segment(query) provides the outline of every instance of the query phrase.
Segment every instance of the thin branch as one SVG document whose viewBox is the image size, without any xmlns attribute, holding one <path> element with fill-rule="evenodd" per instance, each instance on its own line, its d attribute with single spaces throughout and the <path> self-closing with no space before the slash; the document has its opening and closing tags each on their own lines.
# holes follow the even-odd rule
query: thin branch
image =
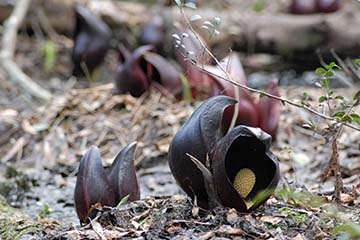
<svg viewBox="0 0 360 240">
<path fill-rule="evenodd" d="M 180 7 L 181 14 L 183 15 L 186 24 L 194 35 L 197 40 L 208 55 L 214 60 L 216 64 L 226 76 L 230 81 L 230 82 L 239 84 L 236 80 L 235 82 L 227 70 L 222 66 L 220 62 L 207 47 L 206 45 L 201 39 L 197 33 L 192 26 L 185 14 L 184 8 Z M 235 97 L 235 99 L 239 102 L 235 104 L 233 117 L 232 118 L 231 123 L 228 129 L 228 132 L 231 131 L 234 126 L 235 126 L 237 117 L 239 112 L 239 108 L 238 108 L 240 97 L 239 92 L 234 89 Z"/>
<path fill-rule="evenodd" d="M 44 89 L 30 79 L 20 68 L 13 60 L 15 49 L 17 37 L 17 33 L 23 20 L 25 17 L 30 4 L 31 0 L 18 0 L 12 13 L 9 17 L 4 24 L 4 28 L 2 40 L 2 48 L 0 54 L 0 64 L 8 74 L 10 76 L 10 80 L 19 85 L 27 92 L 36 97 L 43 100 L 47 101 L 51 99 L 51 93 Z"/>
<path fill-rule="evenodd" d="M 196 64 L 196 63 L 191 62 L 201 70 L 211 75 L 219 78 L 229 82 L 243 89 L 269 97 L 280 101 L 284 104 L 286 103 L 295 107 L 304 109 L 305 110 L 324 119 L 332 121 L 337 121 L 337 119 L 316 111 L 306 106 L 297 103 L 282 97 L 276 96 L 267 92 L 249 87 L 233 80 L 231 76 L 221 64 L 220 62 L 214 55 L 201 39 L 198 34 L 193 27 L 190 22 L 186 15 L 183 7 L 180 7 L 180 10 L 186 25 L 194 35 L 201 45 L 207 54 L 214 60 L 216 64 L 224 73 L 226 77 L 221 76 L 211 72 Z M 360 131 L 360 128 L 357 127 L 351 124 L 346 123 L 342 123 L 343 125 L 358 131 Z"/>
</svg>

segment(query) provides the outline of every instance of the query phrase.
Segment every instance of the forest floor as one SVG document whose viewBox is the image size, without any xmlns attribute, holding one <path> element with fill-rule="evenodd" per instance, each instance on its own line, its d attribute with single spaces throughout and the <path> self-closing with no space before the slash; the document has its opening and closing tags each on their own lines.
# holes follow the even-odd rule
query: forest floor
<svg viewBox="0 0 360 240">
<path fill-rule="evenodd" d="M 296 240 L 309 239 L 360 238 L 360 132 L 345 128 L 339 139 L 339 156 L 344 187 L 340 205 L 333 202 L 334 178 L 322 183 L 321 176 L 331 156 L 331 146 L 323 137 L 304 127 L 311 120 L 320 128 L 326 127 L 326 122 L 303 110 L 286 105 L 282 106 L 278 135 L 271 149 L 280 160 L 281 180 L 276 191 L 267 202 L 250 213 L 238 213 L 232 209 L 220 208 L 210 211 L 201 210 L 187 198 L 175 182 L 167 163 L 167 153 L 172 137 L 201 101 L 178 101 L 164 97 L 153 88 L 138 99 L 127 95 L 114 95 L 113 76 L 116 70 L 115 51 L 109 54 L 99 80 L 95 82 L 69 77 L 71 44 L 59 45 L 56 66 L 48 72 L 44 71 L 43 50 L 45 41 L 23 34 L 17 45 L 16 62 L 35 81 L 51 91 L 57 98 L 45 105 L 35 101 L 9 82 L 4 71 L 0 71 L 0 239 L 128 239 L 291 239 Z M 82 155 L 91 144 L 99 145 L 105 165 L 109 165 L 120 149 L 133 141 L 138 141 L 135 162 L 141 188 L 141 200 L 113 208 L 102 208 L 92 223 L 81 227 L 74 208 L 74 189 L 79 161 Z M 309 103 L 316 107 L 321 93 L 319 89 L 307 86 L 291 85 L 281 87 L 281 95 L 289 99 L 300 102 L 305 91 L 310 97 Z M 353 88 L 336 88 L 335 94 L 350 98 L 357 90 Z"/>
<path fill-rule="evenodd" d="M 168 147 L 173 135 L 200 102 L 175 101 L 164 97 L 154 89 L 137 99 L 127 95 L 113 95 L 113 83 L 99 82 L 88 88 L 66 89 L 67 85 L 79 85 L 71 79 L 66 81 L 54 78 L 42 83 L 50 88 L 51 84 L 60 92 L 54 101 L 42 107 L 22 95 L 2 78 L 2 94 L 1 126 L 1 171 L 0 190 L 5 200 L 1 203 L 0 226 L 2 239 L 12 239 L 16 236 L 33 235 L 37 238 L 70 238 L 149 237 L 188 239 L 194 236 L 204 239 L 215 237 L 231 238 L 236 237 L 288 239 L 334 238 L 340 225 L 352 229 L 352 223 L 359 222 L 359 205 L 360 133 L 345 129 L 340 139 L 340 150 L 341 170 L 345 188 L 342 197 L 342 205 L 332 204 L 333 178 L 323 184 L 320 177 L 330 157 L 331 147 L 320 137 L 302 126 L 311 119 L 320 125 L 325 123 L 306 112 L 287 105 L 283 106 L 278 136 L 272 147 L 273 152 L 279 157 L 282 176 L 281 182 L 275 194 L 263 206 L 248 214 L 240 214 L 231 209 L 217 209 L 210 212 L 200 211 L 184 196 L 171 175 L 166 158 Z M 117 152 L 127 144 L 136 140 L 138 144 L 136 155 L 136 165 L 141 187 L 142 200 L 112 209 L 103 209 L 99 217 L 88 226 L 80 227 L 74 210 L 73 195 L 79 159 L 89 145 L 94 144 L 100 147 L 105 163 L 109 165 Z M 280 88 L 282 95 L 290 99 L 302 99 L 302 92 L 307 92 L 313 100 L 309 103 L 317 104 L 319 89 L 308 87 L 288 86 Z M 354 89 L 335 89 L 344 96 L 352 96 Z M 83 81 L 80 85 L 89 84 Z"/>
</svg>

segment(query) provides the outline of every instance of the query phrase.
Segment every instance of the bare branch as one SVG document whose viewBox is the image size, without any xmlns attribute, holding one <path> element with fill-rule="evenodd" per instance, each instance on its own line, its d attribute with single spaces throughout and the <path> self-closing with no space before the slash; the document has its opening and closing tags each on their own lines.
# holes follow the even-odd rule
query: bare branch
<svg viewBox="0 0 360 240">
<path fill-rule="evenodd" d="M 31 0 L 18 0 L 12 13 L 4 24 L 4 29 L 2 41 L 2 48 L 0 52 L 0 64 L 8 74 L 10 76 L 10 80 L 14 83 L 17 84 L 23 88 L 23 90 L 40 99 L 47 101 L 51 99 L 51 93 L 44 89 L 30 79 L 18 66 L 13 60 L 15 49 L 17 37 L 17 33 L 20 26 L 26 14 L 30 4 Z"/>
<path fill-rule="evenodd" d="M 324 119 L 337 122 L 336 118 L 326 115 L 306 106 L 297 103 L 282 97 L 277 96 L 273 95 L 261 90 L 255 89 L 239 83 L 233 80 L 231 76 L 221 64 L 220 62 L 214 55 L 201 39 L 198 34 L 194 29 L 185 13 L 184 8 L 180 6 L 180 10 L 186 25 L 194 35 L 201 45 L 207 54 L 214 60 L 216 64 L 224 73 L 226 77 L 218 75 L 209 71 L 200 66 L 195 63 L 191 63 L 197 66 L 201 70 L 209 74 L 229 82 L 233 84 L 246 90 L 266 96 L 280 101 L 284 104 L 286 103 L 295 107 L 303 109 L 307 111 Z M 343 125 L 358 131 L 360 131 L 360 128 L 348 123 L 342 123 Z"/>
</svg>

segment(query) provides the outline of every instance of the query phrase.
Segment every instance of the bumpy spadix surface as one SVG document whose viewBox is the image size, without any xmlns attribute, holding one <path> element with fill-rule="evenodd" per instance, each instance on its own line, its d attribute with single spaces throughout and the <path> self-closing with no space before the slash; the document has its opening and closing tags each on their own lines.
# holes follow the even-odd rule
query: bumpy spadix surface
<svg viewBox="0 0 360 240">
<path fill-rule="evenodd" d="M 247 168 L 242 168 L 244 169 L 239 170 L 234 179 L 234 181 L 233 185 L 235 189 L 239 194 L 242 198 L 246 198 L 249 194 L 255 185 L 256 177 L 253 171 Z"/>
</svg>

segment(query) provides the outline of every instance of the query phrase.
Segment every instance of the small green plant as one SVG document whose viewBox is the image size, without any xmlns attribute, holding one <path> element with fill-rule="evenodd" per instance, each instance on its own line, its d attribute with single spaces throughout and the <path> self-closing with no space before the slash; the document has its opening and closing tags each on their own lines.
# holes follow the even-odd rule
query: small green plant
<svg viewBox="0 0 360 240">
<path fill-rule="evenodd" d="M 44 204 L 43 208 L 39 211 L 39 217 L 44 218 L 45 216 L 50 214 L 51 212 L 51 210 L 48 204 Z"/>
<path fill-rule="evenodd" d="M 257 12 L 261 12 L 263 9 L 266 2 L 266 0 L 255 0 L 255 2 L 253 6 L 253 11 Z"/>
<path fill-rule="evenodd" d="M 57 57 L 57 51 L 56 46 L 54 42 L 50 40 L 47 40 L 44 45 L 43 52 L 44 59 L 43 60 L 44 67 L 46 72 L 51 72 L 53 69 L 55 65 Z"/>
<path fill-rule="evenodd" d="M 318 101 L 321 106 L 327 106 L 329 113 L 332 117 L 335 117 L 338 123 L 355 123 L 360 124 L 360 116 L 353 111 L 354 107 L 360 104 L 360 90 L 355 93 L 352 99 L 348 99 L 341 95 L 335 95 L 334 91 L 330 87 L 331 83 L 331 79 L 334 75 L 334 70 L 341 70 L 343 69 L 334 62 L 332 62 L 324 67 L 320 67 L 315 70 L 316 74 L 318 74 L 320 78 L 316 85 L 323 90 L 324 94 L 319 97 Z M 360 61 L 357 59 L 355 63 Z"/>
<path fill-rule="evenodd" d="M 127 204 L 130 196 L 129 194 L 125 196 L 124 196 L 117 205 L 117 207 L 119 207 L 126 204 L 126 202 Z"/>
<path fill-rule="evenodd" d="M 191 87 L 189 82 L 187 78 L 182 74 L 180 77 L 180 78 L 182 85 L 182 99 L 186 101 L 191 101 L 193 98 L 191 90 Z"/>
<path fill-rule="evenodd" d="M 324 205 L 325 203 L 324 199 L 323 198 L 302 190 L 295 190 L 287 188 L 283 188 L 278 190 L 277 190 L 275 194 L 277 198 L 281 199 L 286 202 L 292 205 L 297 207 L 310 208 L 318 208 Z"/>
<path fill-rule="evenodd" d="M 335 94 L 335 92 L 331 87 L 332 80 L 335 75 L 335 70 L 342 71 L 342 68 L 334 62 L 330 62 L 330 63 L 316 69 L 315 72 L 319 78 L 315 85 L 321 89 L 323 94 L 319 97 L 318 102 L 319 105 L 322 109 L 322 111 L 328 119 L 327 123 L 328 127 L 324 129 L 318 129 L 317 124 L 310 121 L 306 126 L 324 137 L 326 142 L 331 142 L 332 151 L 328 165 L 324 170 L 322 176 L 323 181 L 325 181 L 331 176 L 335 176 L 335 192 L 334 196 L 336 202 L 340 203 L 340 195 L 343 185 L 340 170 L 338 148 L 338 139 L 341 134 L 344 125 L 349 126 L 348 124 L 355 124 L 360 125 L 360 115 L 354 111 L 354 108 L 360 104 L 360 90 L 355 93 L 351 99 L 349 99 L 344 96 Z M 302 105 L 309 108 L 311 106 L 309 102 L 310 97 L 306 92 L 303 95 Z M 360 60 L 355 60 L 355 64 L 359 64 Z M 355 126 L 356 131 L 358 130 Z"/>
<path fill-rule="evenodd" d="M 338 239 L 359 239 L 360 237 L 360 225 L 355 223 L 346 223 L 338 226 L 333 229 L 333 234 L 336 236 L 340 235 Z"/>
<path fill-rule="evenodd" d="M 291 218 L 292 220 L 298 224 L 300 223 L 307 222 L 309 220 L 309 216 L 305 213 L 304 212 L 300 212 L 290 209 L 292 208 L 283 207 L 285 208 L 280 208 L 279 211 L 282 214 L 284 214 Z"/>
</svg>

